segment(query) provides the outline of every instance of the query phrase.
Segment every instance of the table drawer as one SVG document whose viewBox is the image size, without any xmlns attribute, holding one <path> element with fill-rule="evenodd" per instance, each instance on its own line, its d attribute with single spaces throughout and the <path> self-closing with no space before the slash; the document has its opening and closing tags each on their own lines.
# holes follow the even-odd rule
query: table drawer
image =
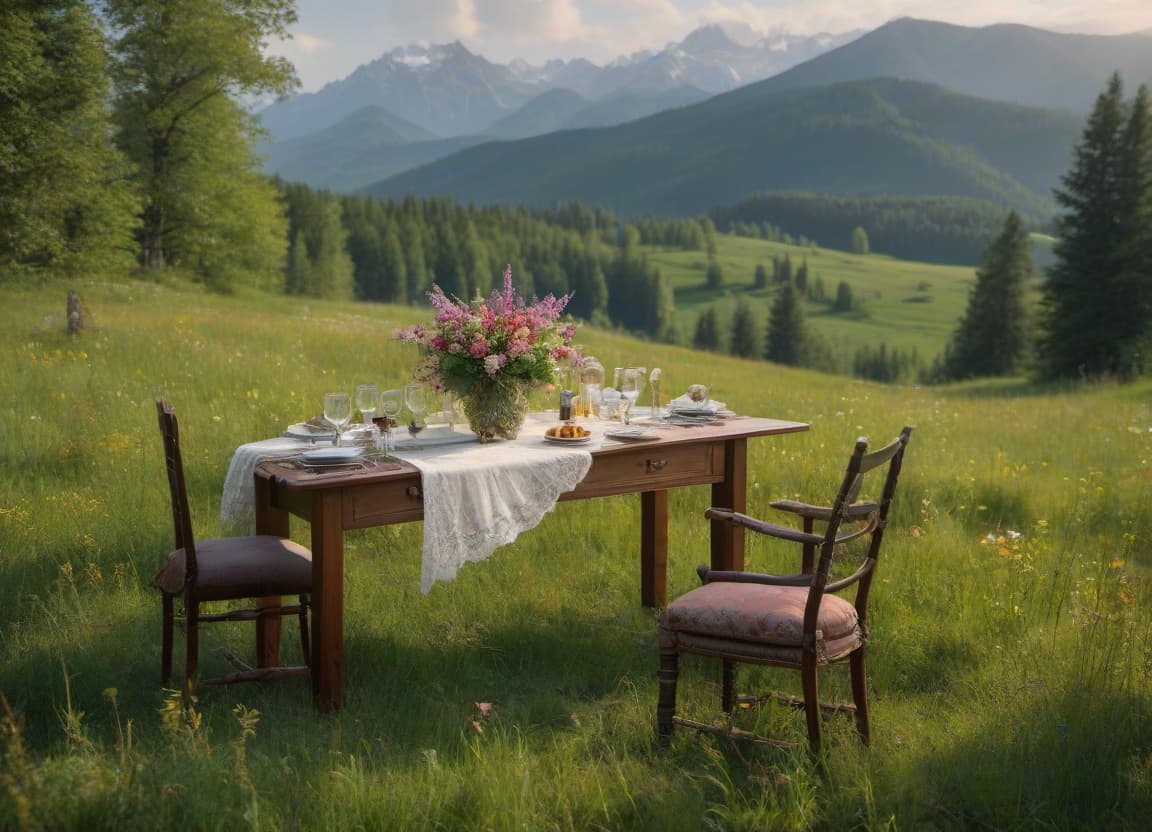
<svg viewBox="0 0 1152 832">
<path fill-rule="evenodd" d="M 419 476 L 412 476 L 388 482 L 360 485 L 345 488 L 343 498 L 344 527 L 348 529 L 419 520 L 423 520 L 423 503 Z"/>
<path fill-rule="evenodd" d="M 664 489 L 699 484 L 714 483 L 722 480 L 724 455 L 722 443 L 687 445 L 655 445 L 640 446 L 624 451 L 595 456 L 592 468 L 576 490 L 565 497 L 587 497 Z"/>
</svg>

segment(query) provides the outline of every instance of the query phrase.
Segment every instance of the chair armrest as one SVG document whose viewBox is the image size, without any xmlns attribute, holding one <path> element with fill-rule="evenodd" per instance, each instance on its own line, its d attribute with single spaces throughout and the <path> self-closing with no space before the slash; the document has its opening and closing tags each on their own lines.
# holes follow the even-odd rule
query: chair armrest
<svg viewBox="0 0 1152 832">
<path fill-rule="evenodd" d="M 713 507 L 704 512 L 707 519 L 725 522 L 731 525 L 749 529 L 762 534 L 799 543 L 820 544 L 823 540 L 822 536 L 804 532 L 793 528 L 765 522 L 731 510 Z"/>
<path fill-rule="evenodd" d="M 783 586 L 810 586 L 813 577 L 811 574 L 802 574 L 782 576 L 770 574 L 728 570 L 713 570 L 705 564 L 697 566 L 697 572 L 703 585 L 713 582 L 736 582 Z"/>
<path fill-rule="evenodd" d="M 776 509 L 812 519 L 828 522 L 831 518 L 832 507 L 818 506 L 785 499 L 771 502 L 770 506 Z M 870 501 L 862 501 L 849 506 L 845 515 L 847 519 L 860 519 L 879 510 L 878 504 Z"/>
</svg>

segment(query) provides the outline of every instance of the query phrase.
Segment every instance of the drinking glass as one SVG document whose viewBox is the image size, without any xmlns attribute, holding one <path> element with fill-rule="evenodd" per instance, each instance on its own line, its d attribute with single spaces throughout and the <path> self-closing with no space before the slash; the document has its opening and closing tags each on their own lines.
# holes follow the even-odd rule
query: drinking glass
<svg viewBox="0 0 1152 832">
<path fill-rule="evenodd" d="M 410 433 L 414 435 L 424 428 L 423 414 L 428 410 L 428 398 L 426 385 L 419 383 L 412 383 L 405 386 L 405 401 L 412 416 L 412 420 L 409 426 Z"/>
<path fill-rule="evenodd" d="M 391 389 L 380 392 L 379 403 L 381 412 L 388 420 L 386 428 L 386 451 L 390 453 L 395 450 L 395 439 L 393 430 L 403 406 L 404 392 L 398 389 Z"/>
<path fill-rule="evenodd" d="M 377 409 L 378 389 L 375 384 L 362 384 L 357 386 L 355 395 L 357 407 L 362 414 L 363 424 L 370 425 Z"/>
<path fill-rule="evenodd" d="M 324 419 L 334 426 L 335 432 L 334 444 L 339 447 L 341 443 L 341 430 L 351 419 L 351 401 L 348 392 L 325 393 L 324 400 Z"/>
<path fill-rule="evenodd" d="M 620 392 L 623 399 L 624 423 L 629 425 L 633 407 L 640 396 L 643 384 L 643 375 L 639 368 L 630 367 L 623 369 Z"/>
</svg>

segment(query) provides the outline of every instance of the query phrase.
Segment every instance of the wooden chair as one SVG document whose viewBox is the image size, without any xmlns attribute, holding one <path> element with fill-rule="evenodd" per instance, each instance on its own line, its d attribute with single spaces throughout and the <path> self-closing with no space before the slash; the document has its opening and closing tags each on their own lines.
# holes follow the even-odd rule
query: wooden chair
<svg viewBox="0 0 1152 832">
<path fill-rule="evenodd" d="M 298 615 L 304 666 L 264 668 L 253 668 L 233 659 L 242 668 L 237 672 L 200 682 L 207 685 L 309 675 L 308 607 L 312 580 L 311 551 L 288 539 L 270 535 L 194 540 L 181 454 L 178 425 L 173 408 L 161 399 L 156 402 L 160 428 L 163 437 L 174 524 L 176 549 L 170 553 L 151 582 L 162 592 L 162 682 L 168 685 L 172 670 L 174 599 L 182 596 L 185 637 L 185 670 L 182 690 L 187 703 L 198 664 L 198 637 L 200 624 L 220 621 L 255 620 L 268 615 Z M 207 614 L 200 611 L 203 603 L 298 594 L 299 604 L 240 609 Z"/>
<path fill-rule="evenodd" d="M 855 713 L 857 730 L 866 745 L 870 739 L 865 667 L 868 631 L 867 602 L 899 473 L 912 428 L 906 426 L 896 439 L 883 448 L 868 453 L 867 439 L 858 439 L 835 500 L 827 508 L 786 500 L 771 503 L 774 508 L 794 514 L 803 521 L 800 529 L 771 524 L 722 508 L 709 508 L 706 517 L 801 545 L 802 565 L 800 574 L 784 576 L 698 568 L 703 585 L 671 603 L 662 614 L 659 626 L 660 665 L 657 722 L 659 741 L 666 746 L 676 724 L 752 738 L 747 732 L 732 732 L 675 716 L 679 655 L 686 652 L 718 657 L 723 660 L 722 707 L 728 713 L 735 707 L 735 662 L 745 662 L 790 668 L 801 671 L 803 698 L 783 697 L 788 703 L 805 709 L 810 749 L 819 754 L 822 740 L 821 710 Z M 828 705 L 819 702 L 818 668 L 845 659 L 849 660 L 853 705 Z M 845 542 L 865 538 L 868 546 L 862 563 L 846 578 L 830 580 L 833 562 Z M 878 502 L 858 500 L 866 473 L 886 471 Z M 854 603 L 834 594 L 855 584 Z M 814 521 L 825 524 L 823 536 L 813 533 Z"/>
</svg>

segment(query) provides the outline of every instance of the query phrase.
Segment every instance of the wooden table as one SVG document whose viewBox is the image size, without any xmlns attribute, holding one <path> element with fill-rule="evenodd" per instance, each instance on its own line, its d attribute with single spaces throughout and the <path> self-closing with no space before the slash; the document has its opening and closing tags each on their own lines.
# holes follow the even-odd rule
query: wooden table
<svg viewBox="0 0 1152 832">
<path fill-rule="evenodd" d="M 318 707 L 326 711 L 341 707 L 343 667 L 343 541 L 344 531 L 423 519 L 420 472 L 408 463 L 338 475 L 319 476 L 266 462 L 255 469 L 256 533 L 288 536 L 291 514 L 310 521 L 313 565 L 311 661 L 313 695 Z M 806 423 L 740 416 L 718 424 L 663 430 L 659 441 L 630 444 L 611 443 L 593 452 L 593 465 L 579 487 L 561 496 L 562 501 L 639 492 L 641 497 L 640 584 L 643 605 L 665 605 L 668 544 L 668 489 L 703 484 L 712 484 L 711 505 L 746 510 L 747 438 L 807 431 Z M 719 522 L 711 522 L 711 566 L 718 569 L 742 569 L 744 561 L 744 530 Z M 279 664 L 279 616 L 265 616 L 257 627 L 257 655 L 261 667 Z M 267 605 L 280 599 L 263 599 Z M 490 452 L 500 453 L 498 444 Z"/>
</svg>

